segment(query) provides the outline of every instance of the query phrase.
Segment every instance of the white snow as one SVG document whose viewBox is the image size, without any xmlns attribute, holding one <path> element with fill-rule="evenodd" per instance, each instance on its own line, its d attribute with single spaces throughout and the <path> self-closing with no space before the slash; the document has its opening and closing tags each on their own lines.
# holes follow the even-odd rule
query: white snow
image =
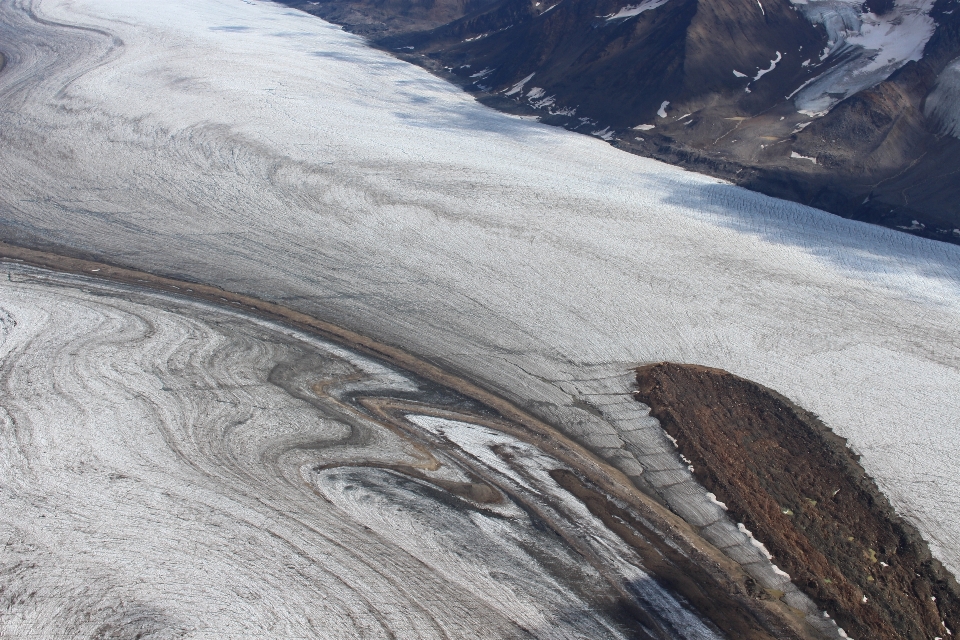
<svg viewBox="0 0 960 640">
<path fill-rule="evenodd" d="M 733 70 L 733 75 L 736 77 L 740 78 L 744 78 L 748 77 L 747 75 L 737 70 Z"/>
<path fill-rule="evenodd" d="M 553 115 L 574 116 L 576 112 L 576 107 L 564 107 L 557 109 L 547 109 Z"/>
<path fill-rule="evenodd" d="M 619 151 L 599 140 L 496 113 L 425 71 L 371 49 L 361 39 L 306 15 L 265 2 L 247 4 L 230 0 L 45 0 L 37 9 L 46 21 L 84 24 L 119 38 L 31 21 L 16 4 L 0 4 L 5 48 L 18 47 L 1 77 L 0 205 L 7 225 L 69 248 L 278 300 L 413 351 L 519 401 L 620 466 L 674 492 L 692 482 L 659 428 L 631 397 L 631 366 L 668 359 L 720 367 L 775 389 L 816 414 L 860 451 L 863 464 L 899 510 L 916 524 L 948 568 L 960 570 L 960 479 L 960 343 L 960 249 L 840 218 Z M 676 507 L 689 519 L 723 510 L 692 490 Z M 592 389 L 591 402 L 609 402 L 600 417 L 577 406 L 570 390 Z M 212 30 L 210 26 L 242 26 L 243 30 Z"/>
<path fill-rule="evenodd" d="M 655 9 L 665 4 L 670 0 L 644 0 L 638 4 L 625 6 L 617 12 L 604 17 L 609 21 L 614 20 L 628 18 L 636 16 L 646 11 Z"/>
<path fill-rule="evenodd" d="M 921 230 L 925 228 L 925 225 L 916 220 L 912 220 L 911 225 L 907 226 L 899 226 L 897 227 L 906 230 Z"/>
<path fill-rule="evenodd" d="M 772 568 L 773 568 L 774 573 L 782 577 L 788 578 L 789 580 L 790 576 L 789 573 L 788 573 L 784 571 L 774 564 Z"/>
<path fill-rule="evenodd" d="M 711 502 L 719 506 L 724 510 L 728 510 L 726 504 L 718 500 L 715 494 L 709 491 L 706 495 Z"/>
<path fill-rule="evenodd" d="M 755 538 L 752 532 L 742 523 L 738 523 L 737 526 L 740 532 L 747 536 L 751 545 L 757 548 L 768 560 L 772 560 L 773 556 L 769 552 L 763 543 Z M 774 565 L 775 573 L 780 570 Z"/>
<path fill-rule="evenodd" d="M 544 97 L 546 92 L 543 88 L 537 87 L 533 87 L 525 94 L 530 105 L 536 109 L 540 109 L 552 106 L 555 102 L 555 96 L 548 96 Z"/>
<path fill-rule="evenodd" d="M 611 130 L 609 126 L 601 130 L 592 131 L 590 134 L 606 141 L 612 140 L 615 134 L 615 132 Z"/>
<path fill-rule="evenodd" d="M 537 109 L 548 108 L 555 104 L 555 96 L 548 96 L 539 100 L 530 100 L 531 106 Z M 562 112 L 566 110 L 561 109 L 557 112 Z"/>
<path fill-rule="evenodd" d="M 815 78 L 814 82 L 796 95 L 795 103 L 799 111 L 825 112 L 845 97 L 881 82 L 907 62 L 920 59 L 927 42 L 934 32 L 935 24 L 929 14 L 935 0 L 898 0 L 891 11 L 880 17 L 863 11 L 861 3 L 854 0 L 824 0 L 801 2 L 794 1 L 810 21 L 825 26 L 830 41 L 820 60 L 835 56 L 844 56 L 843 61 Z"/>
<path fill-rule="evenodd" d="M 816 158 L 804 156 L 794 151 L 791 151 L 790 157 L 794 159 L 799 159 L 811 161 L 813 164 L 817 164 Z M 802 129 L 802 127 L 798 127 L 796 130 L 798 131 Z M 802 123 L 805 125 L 806 123 Z"/>
<path fill-rule="evenodd" d="M 666 108 L 670 103 L 670 101 L 663 101 L 660 107 L 657 112 L 657 115 L 661 118 L 667 118 Z"/>
<path fill-rule="evenodd" d="M 937 85 L 927 98 L 925 104 L 925 115 L 934 118 L 938 123 L 942 133 L 960 138 L 960 58 L 957 58 L 948 65 L 937 79 Z"/>
<path fill-rule="evenodd" d="M 777 65 L 782 59 L 781 52 L 777 51 L 774 59 L 771 60 L 769 68 L 763 69 L 758 70 L 757 75 L 753 77 L 752 81 L 757 81 L 764 75 L 771 72 L 775 69 Z"/>
<path fill-rule="evenodd" d="M 633 127 L 633 129 L 637 130 L 646 131 L 651 130 L 655 128 L 655 125 L 649 124 L 643 124 Z"/>
<path fill-rule="evenodd" d="M 534 76 L 535 72 L 530 74 L 518 82 L 505 93 L 506 96 L 511 96 L 520 92 L 521 92 L 525 84 L 531 80 Z"/>
</svg>

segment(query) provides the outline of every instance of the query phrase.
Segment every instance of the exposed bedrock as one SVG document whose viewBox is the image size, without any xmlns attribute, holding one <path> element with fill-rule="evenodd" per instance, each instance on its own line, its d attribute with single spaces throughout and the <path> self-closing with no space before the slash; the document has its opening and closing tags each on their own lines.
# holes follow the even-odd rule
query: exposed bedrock
<svg viewBox="0 0 960 640">
<path fill-rule="evenodd" d="M 637 372 L 638 399 L 647 404 L 691 464 L 694 475 L 773 556 L 774 562 L 854 638 L 922 640 L 945 635 L 960 626 L 960 590 L 954 577 L 933 557 L 917 530 L 899 516 L 860 465 L 857 456 L 815 416 L 769 389 L 721 370 L 691 365 L 663 363 L 641 367 Z"/>
</svg>

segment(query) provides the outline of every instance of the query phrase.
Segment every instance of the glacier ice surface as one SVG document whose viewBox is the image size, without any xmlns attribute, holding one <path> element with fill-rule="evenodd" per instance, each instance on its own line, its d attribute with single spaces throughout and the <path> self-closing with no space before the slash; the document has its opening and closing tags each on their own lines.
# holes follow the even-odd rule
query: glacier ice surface
<svg viewBox="0 0 960 640">
<path fill-rule="evenodd" d="M 310 16 L 269 3 L 234 0 L 46 0 L 31 5 L 43 21 L 33 21 L 20 4 L 0 4 L 0 35 L 12 56 L 1 77 L 0 209 L 3 237 L 32 237 L 148 270 L 176 275 L 271 299 L 404 347 L 479 382 L 537 413 L 635 476 L 686 487 L 691 478 L 669 442 L 630 397 L 632 366 L 666 359 L 719 367 L 771 387 L 817 414 L 852 445 L 895 506 L 916 524 L 954 573 L 960 568 L 960 455 L 960 249 L 843 219 L 613 149 L 603 142 L 492 111 L 428 73 L 369 48 L 361 39 Z M 674 489 L 674 506 L 711 519 L 722 509 L 691 489 Z"/>
</svg>

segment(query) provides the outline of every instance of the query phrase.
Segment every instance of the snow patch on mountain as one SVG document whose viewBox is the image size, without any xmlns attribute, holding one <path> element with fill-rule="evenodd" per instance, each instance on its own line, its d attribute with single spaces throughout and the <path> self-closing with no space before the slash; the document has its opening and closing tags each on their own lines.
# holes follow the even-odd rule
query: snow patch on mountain
<svg viewBox="0 0 960 640">
<path fill-rule="evenodd" d="M 606 141 L 612 140 L 615 134 L 615 132 L 611 130 L 609 126 L 608 126 L 601 130 L 592 131 L 590 134 Z"/>
<path fill-rule="evenodd" d="M 617 12 L 604 17 L 609 21 L 628 18 L 636 16 L 646 11 L 655 9 L 667 3 L 670 0 L 645 0 L 638 4 L 625 6 Z"/>
<path fill-rule="evenodd" d="M 881 16 L 865 11 L 859 2 L 844 0 L 791 0 L 812 23 L 823 25 L 828 35 L 828 45 L 821 57 L 821 62 L 834 58 L 841 58 L 840 62 L 818 77 L 808 86 L 796 94 L 795 103 L 799 111 L 824 112 L 847 97 L 881 82 L 906 63 L 920 59 L 927 42 L 933 34 L 936 26 L 929 14 L 935 0 L 899 0 L 888 13 Z"/>
<path fill-rule="evenodd" d="M 817 164 L 816 158 L 812 157 L 804 156 L 794 151 L 793 150 L 789 156 L 793 159 L 797 159 L 808 160 L 814 163 L 812 164 Z"/>
<path fill-rule="evenodd" d="M 525 84 L 531 80 L 534 76 L 535 72 L 530 74 L 518 82 L 514 85 L 507 91 L 505 93 L 506 96 L 510 96 L 521 92 Z"/>
<path fill-rule="evenodd" d="M 760 79 L 764 75 L 773 71 L 776 67 L 778 63 L 782 60 L 782 56 L 781 52 L 777 51 L 775 58 L 770 61 L 770 67 L 766 69 L 762 69 L 758 70 L 757 75 L 753 79 L 754 82 Z"/>
<path fill-rule="evenodd" d="M 960 138 L 960 58 L 957 58 L 948 65 L 940 75 L 936 86 L 927 98 L 925 106 L 925 115 L 932 118 L 938 122 L 942 133 Z"/>
</svg>

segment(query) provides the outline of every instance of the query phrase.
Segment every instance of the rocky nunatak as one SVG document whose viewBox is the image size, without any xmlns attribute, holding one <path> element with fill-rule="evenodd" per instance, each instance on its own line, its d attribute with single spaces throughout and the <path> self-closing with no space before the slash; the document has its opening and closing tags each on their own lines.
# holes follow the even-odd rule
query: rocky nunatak
<svg viewBox="0 0 960 640">
<path fill-rule="evenodd" d="M 863 4 L 829 0 L 629 0 L 285 0 L 289 3 L 366 36 L 376 45 L 458 82 L 487 104 L 508 111 L 537 114 L 542 121 L 599 137 L 625 150 L 728 179 L 753 190 L 810 205 L 838 214 L 949 242 L 960 242 L 960 119 L 960 12 L 957 0 L 871 0 Z"/>
<path fill-rule="evenodd" d="M 648 405 L 665 430 L 675 439 L 680 453 L 691 461 L 696 479 L 726 505 L 732 518 L 743 524 L 772 553 L 774 561 L 854 638 L 923 640 L 947 636 L 960 626 L 960 590 L 953 576 L 932 555 L 917 531 L 897 515 L 844 441 L 811 414 L 775 392 L 721 370 L 692 365 L 660 363 L 637 369 L 637 399 Z"/>
</svg>

